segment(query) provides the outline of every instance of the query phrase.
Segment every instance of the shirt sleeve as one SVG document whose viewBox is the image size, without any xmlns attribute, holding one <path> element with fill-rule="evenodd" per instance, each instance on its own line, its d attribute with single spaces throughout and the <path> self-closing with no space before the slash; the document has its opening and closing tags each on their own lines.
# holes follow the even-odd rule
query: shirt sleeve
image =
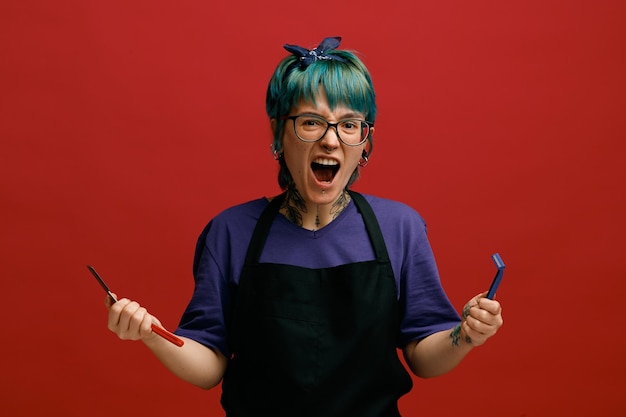
<svg viewBox="0 0 626 417">
<path fill-rule="evenodd" d="M 215 226 L 212 221 L 204 230 L 197 241 L 193 264 L 194 282 L 195 286 L 192 297 L 181 318 L 176 334 L 192 339 L 210 348 L 218 350 L 228 358 L 231 353 L 228 347 L 226 325 L 228 319 L 227 315 L 230 310 L 230 291 L 227 276 L 216 260 L 216 248 L 211 243 L 220 239 L 215 235 L 219 234 L 219 226 Z"/>
<path fill-rule="evenodd" d="M 460 318 L 454 307 L 449 300 L 442 286 L 434 256 L 427 235 L 427 227 L 422 217 L 411 207 L 396 203 L 393 211 L 398 216 L 393 216 L 393 222 L 385 221 L 385 216 L 379 216 L 382 220 L 381 227 L 383 231 L 395 274 L 400 276 L 396 278 L 399 292 L 398 297 L 401 314 L 400 330 L 398 338 L 398 347 L 402 348 L 411 341 L 420 340 L 434 333 L 450 329 L 460 323 Z M 391 211 L 391 206 L 386 211 Z"/>
<path fill-rule="evenodd" d="M 424 233 L 424 238 L 420 239 L 419 249 L 414 251 L 407 264 L 407 268 L 401 279 L 402 286 L 400 303 L 403 311 L 401 325 L 400 346 L 404 346 L 411 341 L 420 340 L 432 334 L 453 328 L 460 322 L 460 317 L 449 300 L 441 284 L 436 264 L 429 244 Z"/>
<path fill-rule="evenodd" d="M 253 231 L 260 214 L 267 205 L 268 199 L 260 198 L 224 210 L 212 219 L 200 235 L 197 241 L 193 264 L 194 290 L 188 305 L 181 318 L 176 334 L 189 338 L 218 351 L 228 358 L 232 355 L 228 342 L 228 327 L 239 277 L 244 264 L 246 251 Z"/>
</svg>

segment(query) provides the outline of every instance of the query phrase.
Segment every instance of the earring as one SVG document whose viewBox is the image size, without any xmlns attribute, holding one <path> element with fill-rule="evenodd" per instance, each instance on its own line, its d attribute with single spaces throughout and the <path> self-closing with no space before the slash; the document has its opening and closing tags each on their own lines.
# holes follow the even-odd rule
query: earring
<svg viewBox="0 0 626 417">
<path fill-rule="evenodd" d="M 369 162 L 369 158 L 368 153 L 364 150 L 362 153 L 362 155 L 361 160 L 360 160 L 358 165 L 362 168 L 367 166 Z"/>
<path fill-rule="evenodd" d="M 270 149 L 272 153 L 274 160 L 278 160 L 282 157 L 282 153 L 278 153 L 278 152 L 274 146 L 272 145 L 270 145 Z"/>
</svg>

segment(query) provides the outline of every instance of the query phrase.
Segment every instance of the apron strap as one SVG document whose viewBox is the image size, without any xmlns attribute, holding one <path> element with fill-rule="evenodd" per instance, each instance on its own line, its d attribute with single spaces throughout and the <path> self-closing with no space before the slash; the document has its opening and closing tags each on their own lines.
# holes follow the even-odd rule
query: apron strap
<svg viewBox="0 0 626 417">
<path fill-rule="evenodd" d="M 259 259 L 269 233 L 273 221 L 278 213 L 282 203 L 286 195 L 286 191 L 270 201 L 262 213 L 255 227 L 246 255 L 245 264 L 248 265 L 258 262 Z"/>
<path fill-rule="evenodd" d="M 374 213 L 370 205 L 362 195 L 354 191 L 348 190 L 351 197 L 355 203 L 357 209 L 363 217 L 366 228 L 374 249 L 376 257 L 379 261 L 389 261 L 389 256 L 386 247 L 381 229 Z"/>
<path fill-rule="evenodd" d="M 286 195 L 286 191 L 270 201 L 262 213 L 255 227 L 246 256 L 245 263 L 250 264 L 258 262 L 270 230 L 273 221 L 278 213 L 282 203 Z M 389 256 L 386 247 L 381 229 L 374 213 L 370 205 L 362 195 L 353 191 L 347 190 L 355 204 L 358 211 L 362 216 L 376 256 L 376 259 L 380 261 L 389 261 Z"/>
</svg>

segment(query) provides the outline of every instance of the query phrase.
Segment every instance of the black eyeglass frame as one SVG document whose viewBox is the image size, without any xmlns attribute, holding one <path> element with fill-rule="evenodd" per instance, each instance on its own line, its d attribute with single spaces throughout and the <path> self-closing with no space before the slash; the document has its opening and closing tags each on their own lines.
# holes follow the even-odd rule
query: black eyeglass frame
<svg viewBox="0 0 626 417">
<path fill-rule="evenodd" d="M 340 120 L 335 123 L 331 123 L 322 117 L 316 115 L 306 114 L 301 114 L 299 115 L 287 116 L 283 116 L 279 117 L 279 120 L 292 120 L 294 132 L 297 138 L 303 142 L 308 143 L 314 143 L 322 140 L 327 133 L 329 128 L 333 127 L 339 140 L 345 145 L 354 147 L 359 146 L 363 144 L 367 141 L 371 134 L 371 130 L 374 126 L 374 124 L 365 120 L 350 118 Z M 300 137 L 297 131 L 296 126 L 296 119 L 300 117 L 308 117 L 306 116 L 316 118 L 324 121 L 327 125 L 326 129 L 319 139 L 315 140 L 307 140 Z M 356 144 L 348 143 L 344 141 L 338 131 L 338 125 L 347 121 L 357 121 L 361 123 L 365 123 L 367 125 L 368 129 L 367 135 L 360 142 Z"/>
</svg>

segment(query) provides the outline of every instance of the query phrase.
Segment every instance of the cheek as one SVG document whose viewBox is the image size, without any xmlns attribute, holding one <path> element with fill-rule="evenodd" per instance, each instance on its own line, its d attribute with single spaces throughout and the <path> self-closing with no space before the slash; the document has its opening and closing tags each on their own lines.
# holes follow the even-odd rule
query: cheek
<svg viewBox="0 0 626 417">
<path fill-rule="evenodd" d="M 350 166 L 348 167 L 352 169 L 356 168 L 361 158 L 364 148 L 359 147 L 358 149 L 350 149 L 350 152 L 346 154 L 346 163 Z"/>
<path fill-rule="evenodd" d="M 284 142 L 284 154 L 285 162 L 288 168 L 292 175 L 295 175 L 302 172 L 306 167 L 306 150 L 298 143 L 288 142 Z"/>
</svg>

